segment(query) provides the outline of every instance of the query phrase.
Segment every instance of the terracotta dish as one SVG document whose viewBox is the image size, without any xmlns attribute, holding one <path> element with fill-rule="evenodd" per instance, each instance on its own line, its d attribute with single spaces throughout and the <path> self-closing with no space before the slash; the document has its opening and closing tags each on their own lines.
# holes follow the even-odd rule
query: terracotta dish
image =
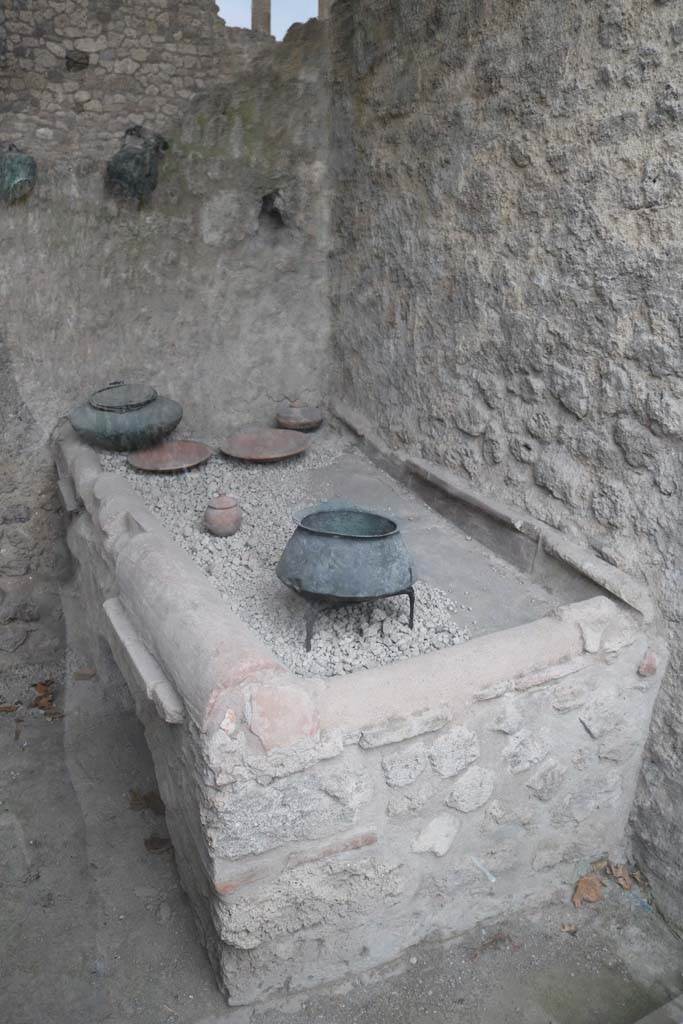
<svg viewBox="0 0 683 1024">
<path fill-rule="evenodd" d="M 165 442 L 156 446 L 138 451 L 129 455 L 128 460 L 129 464 L 137 469 L 149 472 L 172 472 L 191 468 L 206 462 L 210 457 L 212 453 L 211 449 L 202 443 L 188 440 Z"/>
<path fill-rule="evenodd" d="M 274 462 L 290 458 L 307 450 L 311 442 L 310 438 L 298 431 L 272 428 L 253 428 L 240 431 L 232 436 L 220 446 L 220 450 L 228 456 L 245 461 L 262 462 Z"/>
</svg>

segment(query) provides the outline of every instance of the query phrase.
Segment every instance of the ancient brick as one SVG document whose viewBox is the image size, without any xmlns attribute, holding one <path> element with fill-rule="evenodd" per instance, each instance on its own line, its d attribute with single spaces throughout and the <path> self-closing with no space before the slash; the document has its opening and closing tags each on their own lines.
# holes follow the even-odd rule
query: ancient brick
<svg viewBox="0 0 683 1024">
<path fill-rule="evenodd" d="M 649 649 L 645 654 L 638 667 L 638 674 L 642 677 L 649 677 L 655 675 L 657 671 L 658 663 L 657 654 L 653 649 Z"/>
</svg>

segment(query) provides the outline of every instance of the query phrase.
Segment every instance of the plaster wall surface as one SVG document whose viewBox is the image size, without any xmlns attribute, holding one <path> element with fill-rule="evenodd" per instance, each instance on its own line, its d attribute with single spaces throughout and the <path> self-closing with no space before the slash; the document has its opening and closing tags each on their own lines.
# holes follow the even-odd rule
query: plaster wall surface
<svg viewBox="0 0 683 1024">
<path fill-rule="evenodd" d="M 627 570 L 650 587 L 680 651 L 682 321 L 680 303 L 683 268 L 681 247 L 683 22 L 677 3 L 619 0 L 598 4 L 494 0 L 458 3 L 375 0 L 363 5 L 337 0 L 332 18 L 334 154 L 337 179 L 333 224 L 336 247 L 333 299 L 340 393 L 346 402 L 374 421 L 385 443 L 449 468 L 495 498 L 505 500 L 571 538 L 583 538 L 604 561 Z M 662 909 L 681 925 L 683 901 L 683 698 L 678 654 L 659 701 L 634 816 L 639 855 L 654 880 Z"/>
<path fill-rule="evenodd" d="M 81 4 L 62 14 L 46 7 L 45 24 L 21 43 L 17 26 L 36 15 L 36 6 L 10 8 L 10 57 L 1 69 L 2 136 L 15 141 L 38 159 L 38 183 L 28 199 L 1 210 L 0 339 L 2 414 L 7 423 L 1 470 L 0 587 L 4 595 L 0 617 L 0 665 L 40 658 L 60 639 L 55 580 L 68 569 L 47 442 L 58 419 L 99 385 L 131 375 L 140 376 L 184 404 L 181 434 L 219 440 L 247 421 L 271 422 L 276 402 L 285 395 L 319 401 L 326 396 L 330 359 L 328 298 L 329 206 L 326 168 L 328 121 L 324 30 L 316 21 L 293 30 L 281 45 L 237 31 L 238 45 L 216 16 L 213 5 L 105 6 L 97 13 Z M 163 131 L 170 144 L 155 194 L 145 206 L 108 197 L 103 188 L 104 164 L 118 148 L 121 129 L 141 117 L 149 128 Z M 106 39 L 107 50 L 91 45 L 90 90 L 102 98 L 88 110 L 67 87 L 74 79 L 47 44 L 56 32 L 64 44 L 86 46 L 74 26 L 89 40 Z M 114 67 L 129 52 L 132 36 L 157 55 L 124 74 Z M 162 38 L 145 43 L 145 31 Z M 223 78 L 208 91 L 199 87 Z"/>
</svg>

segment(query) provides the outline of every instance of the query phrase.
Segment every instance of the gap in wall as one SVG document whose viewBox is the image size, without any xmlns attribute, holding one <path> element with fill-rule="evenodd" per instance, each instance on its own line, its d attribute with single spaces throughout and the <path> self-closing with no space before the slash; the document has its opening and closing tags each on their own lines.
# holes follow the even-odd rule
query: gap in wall
<svg viewBox="0 0 683 1024">
<path fill-rule="evenodd" d="M 293 23 L 306 21 L 317 16 L 318 12 L 318 0 L 272 0 L 272 34 L 280 41 Z M 218 0 L 220 16 L 229 27 L 251 27 L 251 0 Z"/>
</svg>

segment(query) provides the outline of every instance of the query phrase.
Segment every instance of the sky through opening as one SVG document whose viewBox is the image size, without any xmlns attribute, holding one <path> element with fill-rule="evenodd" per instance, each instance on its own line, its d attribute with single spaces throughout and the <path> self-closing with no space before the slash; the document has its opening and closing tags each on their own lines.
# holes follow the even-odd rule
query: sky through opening
<svg viewBox="0 0 683 1024">
<path fill-rule="evenodd" d="M 318 0 L 272 0 L 272 32 L 278 39 L 282 39 L 288 28 L 295 22 L 304 22 L 313 17 L 317 17 L 318 9 Z M 217 0 L 221 16 L 228 26 L 251 27 L 251 0 Z"/>
</svg>

